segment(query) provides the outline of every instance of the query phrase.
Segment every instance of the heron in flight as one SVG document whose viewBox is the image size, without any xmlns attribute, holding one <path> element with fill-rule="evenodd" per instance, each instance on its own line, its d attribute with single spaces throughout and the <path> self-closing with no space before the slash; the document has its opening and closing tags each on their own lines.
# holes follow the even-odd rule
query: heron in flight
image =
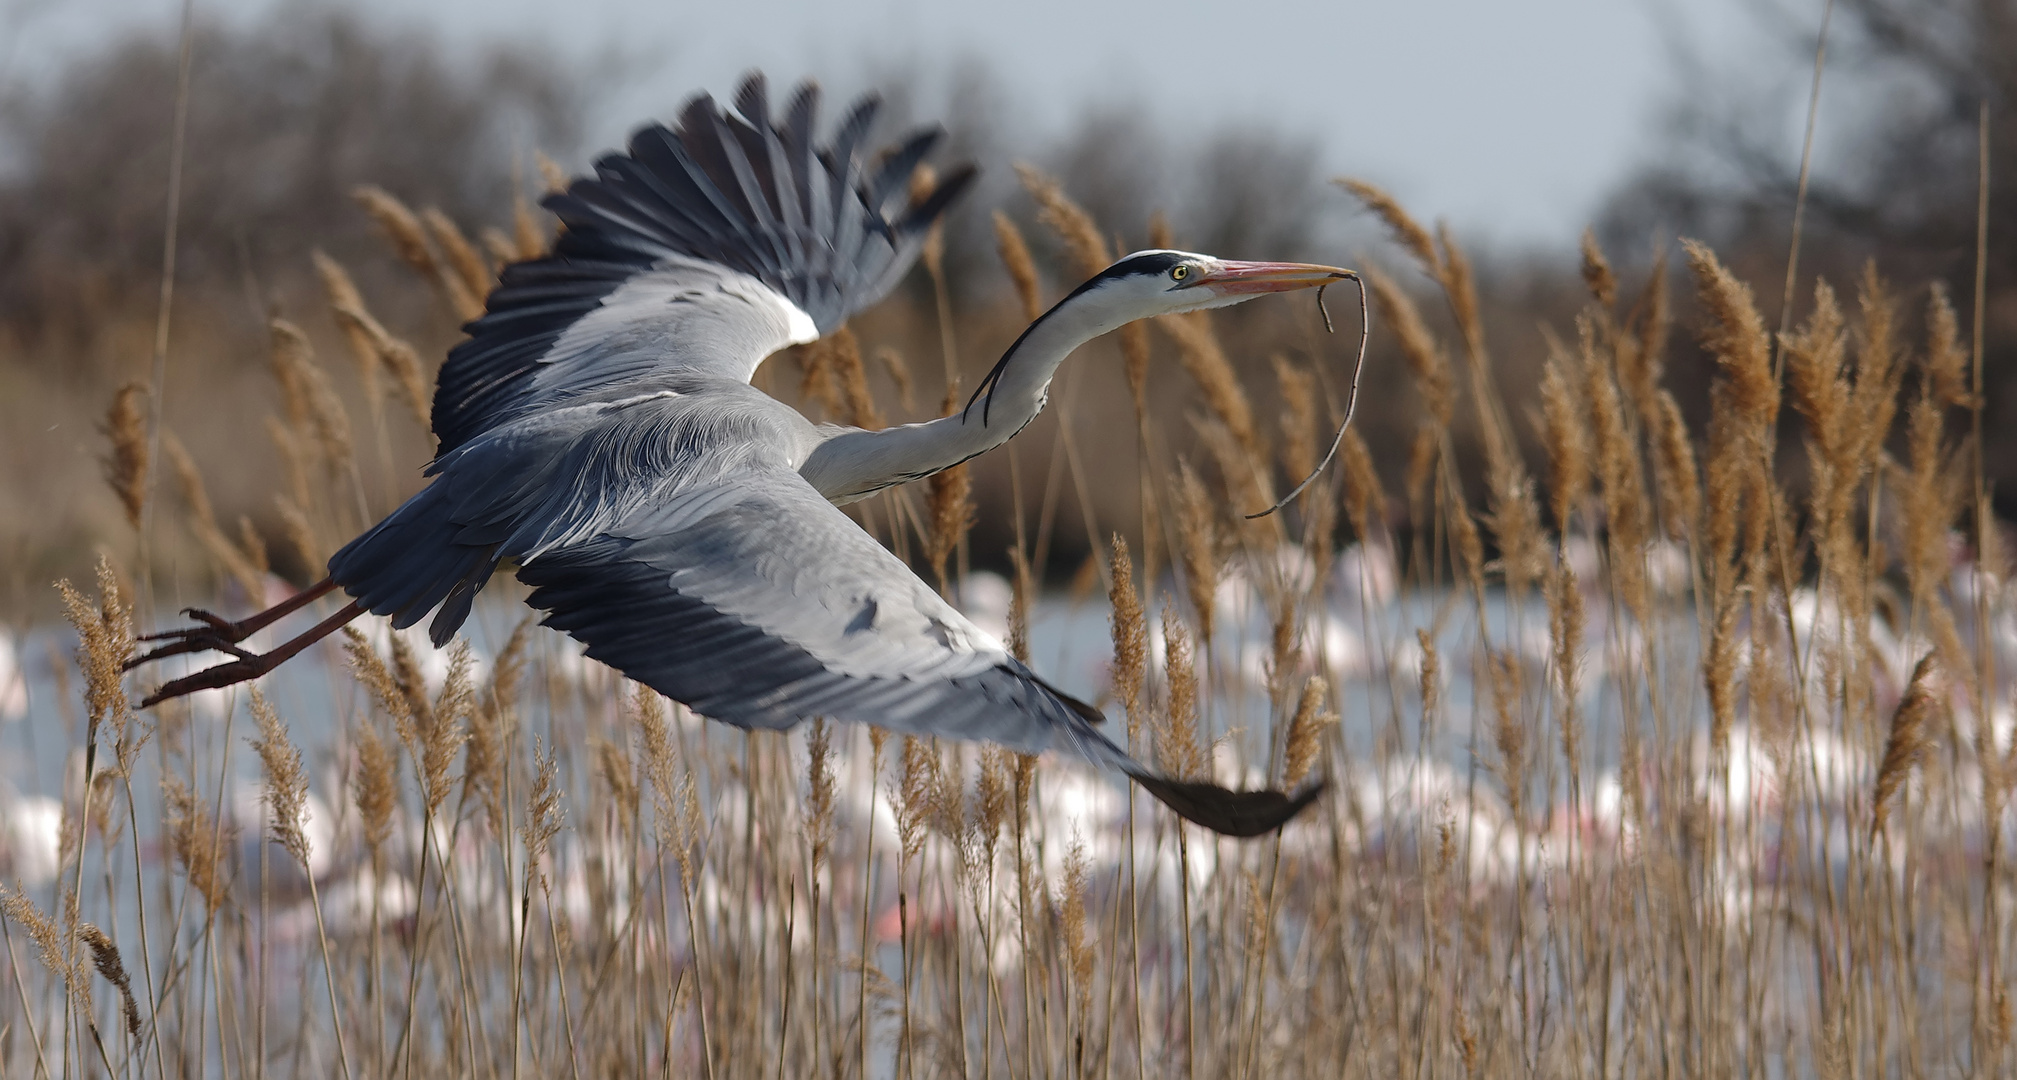
<svg viewBox="0 0 2017 1080">
<path fill-rule="evenodd" d="M 836 507 L 954 466 L 1004 443 L 1042 411 L 1053 372 L 1077 346 L 1136 319 L 1221 306 L 1350 277 L 1349 271 L 1305 264 L 1234 262 L 1169 249 L 1135 252 L 1096 275 L 1030 325 L 988 374 L 964 412 L 878 431 L 815 423 L 749 384 L 768 355 L 830 332 L 890 291 L 917 258 L 932 224 L 975 177 L 971 165 L 951 169 L 927 198 L 911 200 L 907 182 L 944 133 L 925 128 L 874 154 L 862 145 L 879 108 L 873 95 L 856 102 L 824 145 L 815 144 L 819 91 L 806 83 L 775 118 L 760 74 L 744 81 L 729 111 L 703 93 L 683 108 L 676 127 L 650 125 L 545 204 L 566 226 L 548 256 L 509 266 L 441 370 L 431 415 L 438 446 L 427 487 L 331 557 L 326 579 L 272 608 L 236 622 L 191 609 L 196 626 L 153 636 L 165 643 L 132 663 L 212 649 L 237 658 L 162 685 L 144 705 L 258 677 L 366 611 L 405 628 L 428 616 L 437 647 L 451 639 L 492 573 L 510 563 L 546 623 L 582 641 L 592 657 L 705 716 L 744 728 L 782 730 L 819 715 L 911 734 L 991 741 L 1031 755 L 1058 746 L 1132 778 L 1185 818 L 1226 835 L 1271 832 L 1312 800 L 1317 792 L 1236 791 L 1156 774 L 1099 731 L 1100 712 L 1057 691 L 978 628 Z M 245 637 L 337 589 L 352 599 L 327 619 L 263 655 L 239 648 Z"/>
</svg>

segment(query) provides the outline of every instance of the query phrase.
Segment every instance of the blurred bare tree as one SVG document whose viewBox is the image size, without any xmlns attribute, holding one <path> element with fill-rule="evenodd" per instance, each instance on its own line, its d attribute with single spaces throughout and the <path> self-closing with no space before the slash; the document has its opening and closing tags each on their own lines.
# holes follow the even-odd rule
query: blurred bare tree
<svg viewBox="0 0 2017 1080">
<path fill-rule="evenodd" d="M 196 33 L 181 218 L 180 278 L 195 293 L 264 276 L 281 266 L 298 271 L 309 248 L 320 245 L 342 256 L 365 251 L 369 223 L 348 198 L 356 184 L 379 183 L 416 205 L 436 205 L 462 221 L 496 221 L 508 214 L 515 167 L 535 149 L 564 152 L 580 111 L 580 95 L 550 58 L 525 48 L 498 48 L 459 62 L 445 57 L 435 42 L 331 12 L 304 19 L 297 10 L 241 30 L 203 24 Z M 75 65 L 53 87 L 15 90 L 0 122 L 10 164 L 0 182 L 0 322 L 24 343 L 83 336 L 108 307 L 150 301 L 157 284 L 177 61 L 174 36 L 141 32 Z"/>
</svg>

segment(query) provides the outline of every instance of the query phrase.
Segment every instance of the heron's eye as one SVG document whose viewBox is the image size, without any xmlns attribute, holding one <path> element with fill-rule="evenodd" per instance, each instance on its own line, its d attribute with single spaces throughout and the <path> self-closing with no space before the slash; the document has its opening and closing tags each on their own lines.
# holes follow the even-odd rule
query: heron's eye
<svg viewBox="0 0 2017 1080">
<path fill-rule="evenodd" d="M 1185 265 L 1179 265 L 1174 267 L 1170 271 L 1170 276 L 1175 281 L 1182 282 L 1188 278 L 1190 271 L 1189 267 Z"/>
</svg>

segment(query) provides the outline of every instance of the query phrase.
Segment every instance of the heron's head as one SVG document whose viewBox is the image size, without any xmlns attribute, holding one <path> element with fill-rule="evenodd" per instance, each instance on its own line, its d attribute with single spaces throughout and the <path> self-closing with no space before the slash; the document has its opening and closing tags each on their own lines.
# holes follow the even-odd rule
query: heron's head
<svg viewBox="0 0 2017 1080">
<path fill-rule="evenodd" d="M 1316 287 L 1357 276 L 1352 271 L 1330 266 L 1297 263 L 1229 261 L 1197 253 L 1168 250 L 1146 250 L 1127 255 L 1085 283 L 1071 299 L 1097 305 L 1112 325 L 1158 315 L 1181 313 L 1241 303 L 1264 294 Z"/>
</svg>

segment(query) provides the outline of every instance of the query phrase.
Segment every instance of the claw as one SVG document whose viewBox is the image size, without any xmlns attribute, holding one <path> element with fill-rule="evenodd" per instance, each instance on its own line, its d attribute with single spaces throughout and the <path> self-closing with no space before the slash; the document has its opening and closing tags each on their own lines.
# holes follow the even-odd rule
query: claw
<svg viewBox="0 0 2017 1080">
<path fill-rule="evenodd" d="M 167 644 L 128 661 L 123 666 L 123 670 L 130 670 L 150 662 L 172 656 L 201 651 L 216 651 L 228 653 L 246 661 L 258 655 L 238 647 L 238 643 L 251 635 L 257 628 L 245 622 L 231 621 L 201 609 L 188 608 L 183 610 L 184 615 L 204 624 L 139 636 L 139 641 L 163 641 Z"/>
</svg>

